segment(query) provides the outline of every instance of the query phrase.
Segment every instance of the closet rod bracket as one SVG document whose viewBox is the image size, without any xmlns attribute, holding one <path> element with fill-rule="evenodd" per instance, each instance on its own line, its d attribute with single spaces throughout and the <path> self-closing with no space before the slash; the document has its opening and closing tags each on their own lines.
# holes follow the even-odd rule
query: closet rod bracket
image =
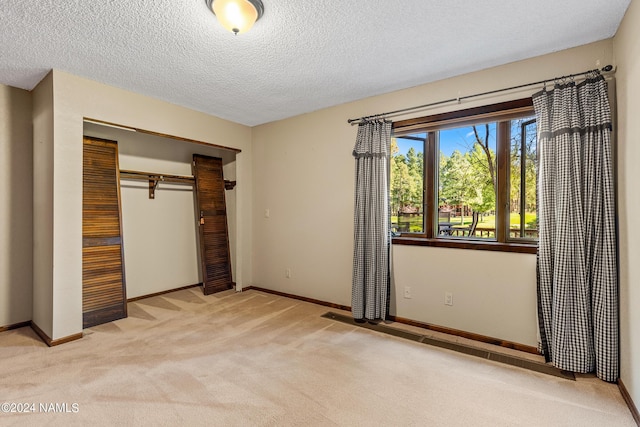
<svg viewBox="0 0 640 427">
<path fill-rule="evenodd" d="M 162 175 L 158 177 L 155 177 L 149 176 L 149 199 L 155 199 L 155 191 L 159 182 L 164 181 L 164 177 Z"/>
</svg>

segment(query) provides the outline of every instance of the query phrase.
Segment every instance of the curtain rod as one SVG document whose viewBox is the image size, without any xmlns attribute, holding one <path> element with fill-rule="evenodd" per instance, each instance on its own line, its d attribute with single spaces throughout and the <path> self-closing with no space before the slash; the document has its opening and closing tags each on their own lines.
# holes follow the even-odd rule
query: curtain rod
<svg viewBox="0 0 640 427">
<path fill-rule="evenodd" d="M 469 95 L 449 99 L 426 104 L 373 115 L 363 116 L 359 118 L 352 119 L 348 119 L 347 122 L 352 125 L 357 124 L 363 121 L 384 117 L 426 108 L 456 101 L 457 102 L 468 99 L 497 93 L 547 83 L 581 76 L 585 76 L 590 73 L 597 72 L 610 72 L 614 69 L 612 65 L 607 65 L 600 69 L 595 69 L 573 74 L 543 80 L 495 90 Z"/>
</svg>

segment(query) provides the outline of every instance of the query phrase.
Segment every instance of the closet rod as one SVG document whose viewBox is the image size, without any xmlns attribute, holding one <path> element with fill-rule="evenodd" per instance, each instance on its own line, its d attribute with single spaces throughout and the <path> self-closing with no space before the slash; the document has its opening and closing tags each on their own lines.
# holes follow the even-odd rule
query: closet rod
<svg viewBox="0 0 640 427">
<path fill-rule="evenodd" d="M 195 178 L 192 176 L 172 175 L 146 172 L 127 170 L 120 169 L 120 178 L 122 179 L 141 180 L 148 181 L 149 185 L 149 199 L 155 199 L 155 191 L 159 182 L 171 183 L 178 184 L 195 185 Z M 236 181 L 224 180 L 224 184 L 225 190 L 233 190 L 236 185 Z"/>
<path fill-rule="evenodd" d="M 193 176 L 169 175 L 170 174 L 153 173 L 137 171 L 127 170 L 120 170 L 120 177 L 123 179 L 146 180 L 166 182 L 170 183 L 187 184 L 192 184 L 195 182 Z"/>
<path fill-rule="evenodd" d="M 177 184 L 195 185 L 195 181 L 194 177 L 190 176 L 170 175 L 137 171 L 127 170 L 120 170 L 120 179 L 126 179 L 141 180 L 148 181 L 149 187 L 149 199 L 155 199 L 155 192 L 159 182 L 163 182 Z"/>
<path fill-rule="evenodd" d="M 614 70 L 612 65 L 607 65 L 600 69 L 596 69 L 549 79 L 524 84 L 475 94 L 458 97 L 426 104 L 373 115 L 364 116 L 357 118 L 347 120 L 348 123 L 352 125 L 361 123 L 370 120 L 383 118 L 388 116 L 422 109 L 452 102 L 459 102 L 463 100 L 502 92 L 537 85 L 544 84 L 556 81 L 560 81 L 588 75 L 589 73 L 600 72 L 610 72 Z"/>
</svg>

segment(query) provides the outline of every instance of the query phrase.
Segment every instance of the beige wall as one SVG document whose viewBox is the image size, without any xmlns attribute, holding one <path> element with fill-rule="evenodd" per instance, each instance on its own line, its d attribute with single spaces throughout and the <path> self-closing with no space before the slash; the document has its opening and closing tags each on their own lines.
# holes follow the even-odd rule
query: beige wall
<svg viewBox="0 0 640 427">
<path fill-rule="evenodd" d="M 29 92 L 0 84 L 0 306 L 0 327 L 31 320 L 32 306 L 33 261 L 32 246 L 33 199 L 32 194 L 33 175 L 32 108 L 32 98 Z"/>
<path fill-rule="evenodd" d="M 363 100 L 260 126 L 253 128 L 254 180 L 253 218 L 254 238 L 254 285 L 350 306 L 353 226 L 354 161 L 351 155 L 357 129 L 347 124 L 347 119 L 511 86 L 595 68 L 597 63 L 604 65 L 613 61 L 612 41 L 608 40 L 577 48 Z M 535 255 L 430 248 L 411 248 L 394 246 L 394 285 L 392 291 L 396 315 L 536 346 Z M 420 112 L 414 115 L 424 115 L 530 96 L 537 88 L 481 98 L 458 105 L 449 105 Z M 454 293 L 454 306 L 446 308 L 443 303 L 445 290 Z M 414 295 L 412 299 L 404 299 L 401 291 L 409 285 Z M 292 278 L 285 278 L 285 268 L 292 268 Z M 269 219 L 264 216 L 266 208 L 270 213 Z"/>
<path fill-rule="evenodd" d="M 121 197 L 127 298 L 133 298 L 202 282 L 200 269 L 196 221 L 195 194 L 191 185 L 159 183 L 154 200 L 148 198 L 148 181 L 121 180 Z M 223 158 L 225 180 L 235 176 L 235 152 L 177 140 L 86 123 L 84 127 L 84 135 L 114 140 L 118 142 L 120 169 L 175 175 L 192 175 L 191 163 L 194 153 Z M 226 191 L 228 218 L 235 218 L 235 190 Z M 229 227 L 230 247 L 235 248 L 235 228 Z M 235 264 L 232 248 L 232 266 Z"/>
<path fill-rule="evenodd" d="M 421 247 L 394 245 L 393 250 L 393 289 L 390 307 L 391 311 L 401 317 L 418 320 L 533 346 L 537 346 L 536 315 L 536 285 L 535 276 L 536 258 L 532 254 L 502 253 L 445 248 Z M 452 293 L 454 305 L 443 305 L 446 292 Z M 411 299 L 404 298 L 404 287 L 411 287 Z"/>
<path fill-rule="evenodd" d="M 251 155 L 251 128 L 233 123 L 205 114 L 54 70 L 53 74 L 53 102 L 53 236 L 50 240 L 53 246 L 52 293 L 50 301 L 53 318 L 50 338 L 57 339 L 82 331 L 81 300 L 82 278 L 81 260 L 82 216 L 82 152 L 83 118 L 91 118 L 162 133 L 240 149 L 242 153 L 236 155 L 236 171 L 238 183 L 236 190 L 236 209 L 238 218 L 236 228 L 236 281 L 240 287 L 251 280 Z M 42 283 L 37 285 L 47 288 L 44 277 Z"/>
<path fill-rule="evenodd" d="M 38 85 L 33 91 L 33 239 L 33 307 L 32 320 L 51 338 L 53 328 L 53 242 L 53 169 L 54 165 L 53 148 L 54 119 L 53 114 L 53 74 L 49 73 Z"/>
<path fill-rule="evenodd" d="M 638 164 L 640 157 L 640 45 L 640 4 L 632 2 L 614 39 L 615 54 L 617 63 L 618 149 L 618 190 L 620 253 L 620 298 L 621 378 L 637 406 L 640 407 L 640 265 L 640 231 L 637 218 L 640 211 L 640 194 L 638 190 L 640 171 Z"/>
</svg>

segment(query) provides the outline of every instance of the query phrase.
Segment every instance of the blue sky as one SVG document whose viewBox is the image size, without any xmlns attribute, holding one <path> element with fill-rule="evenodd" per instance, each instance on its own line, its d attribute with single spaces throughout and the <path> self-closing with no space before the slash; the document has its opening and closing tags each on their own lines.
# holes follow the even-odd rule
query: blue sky
<svg viewBox="0 0 640 427">
<path fill-rule="evenodd" d="M 440 131 L 440 149 L 445 155 L 450 156 L 452 152 L 456 149 L 462 153 L 467 151 L 472 148 L 474 139 L 472 127 L 461 127 Z M 400 154 L 406 154 L 409 148 L 413 147 L 418 152 L 422 151 L 422 142 L 413 140 L 405 139 L 398 137 L 396 139 Z M 495 151 L 495 143 L 496 123 L 490 124 L 490 144 Z M 424 138 L 426 133 L 417 133 L 412 136 Z M 484 127 L 477 127 L 482 137 L 484 134 Z"/>
</svg>

